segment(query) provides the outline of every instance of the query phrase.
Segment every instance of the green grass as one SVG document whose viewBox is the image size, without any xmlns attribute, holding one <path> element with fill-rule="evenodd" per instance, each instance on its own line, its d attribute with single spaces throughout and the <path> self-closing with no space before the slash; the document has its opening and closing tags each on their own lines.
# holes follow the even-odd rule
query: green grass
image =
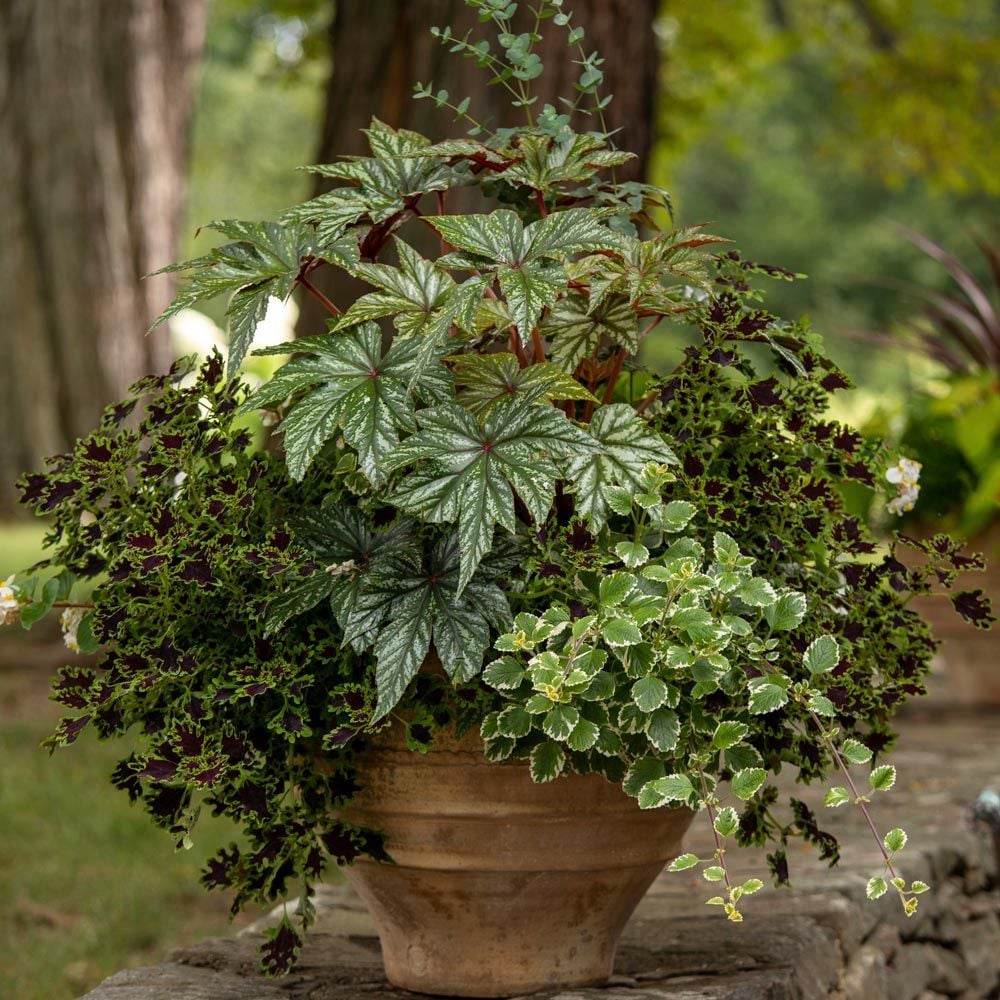
<svg viewBox="0 0 1000 1000">
<path fill-rule="evenodd" d="M 197 882 L 199 867 L 218 845 L 231 839 L 232 830 L 214 821 L 213 838 L 199 836 L 192 851 L 175 853 L 170 838 L 106 781 L 116 759 L 115 748 L 83 737 L 80 744 L 51 758 L 37 747 L 49 724 L 36 720 L 0 725 L 0 895 L 6 903 L 0 912 L 0 968 L 4 968 L 2 994 L 22 1000 L 54 1000 L 78 996 L 122 967 L 156 963 L 170 947 L 192 943 L 207 936 L 233 933 L 226 916 L 227 902 L 222 894 L 209 895 Z"/>
<path fill-rule="evenodd" d="M 19 522 L 15 523 L 0 523 L 0 580 L 5 579 L 13 573 L 21 573 L 42 557 L 42 541 L 45 529 L 41 522 Z"/>
</svg>

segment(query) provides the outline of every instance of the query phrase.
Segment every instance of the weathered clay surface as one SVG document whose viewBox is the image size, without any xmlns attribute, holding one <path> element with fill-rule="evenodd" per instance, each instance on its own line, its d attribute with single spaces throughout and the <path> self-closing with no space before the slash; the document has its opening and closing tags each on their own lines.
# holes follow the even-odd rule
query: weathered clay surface
<svg viewBox="0 0 1000 1000">
<path fill-rule="evenodd" d="M 793 891 L 764 891 L 746 901 L 746 921 L 732 925 L 705 908 L 706 882 L 688 872 L 659 878 L 626 928 L 611 981 L 605 988 L 552 990 L 534 995 L 532 1000 L 810 1000 L 826 996 L 841 1000 L 983 1000 L 1000 997 L 1000 896 L 990 844 L 967 827 L 967 807 L 985 786 L 1000 787 L 1000 716 L 987 717 L 929 721 L 910 717 L 894 761 L 900 774 L 896 789 L 873 807 L 881 826 L 899 824 L 910 832 L 911 844 L 900 860 L 905 875 L 932 883 L 914 919 L 900 916 L 898 903 L 888 896 L 875 905 L 864 901 L 864 881 L 878 870 L 878 854 L 859 816 L 845 808 L 820 813 L 822 825 L 841 837 L 843 856 L 840 867 L 831 873 L 805 853 L 792 855 Z M 418 995 L 387 986 L 374 927 L 358 901 L 345 886 L 326 886 L 317 897 L 319 924 L 310 936 L 295 974 L 282 980 L 264 980 L 255 972 L 260 926 L 250 927 L 238 937 L 211 941 L 171 953 L 160 967 L 119 972 L 86 996 L 88 1000 L 414 1000 Z M 760 874 L 765 865 L 757 851 L 733 851 L 729 861 L 738 875 Z M 703 856 L 712 849 L 703 823 L 696 821 L 685 846 Z M 821 791 L 797 788 L 794 793 L 815 804 Z"/>
</svg>

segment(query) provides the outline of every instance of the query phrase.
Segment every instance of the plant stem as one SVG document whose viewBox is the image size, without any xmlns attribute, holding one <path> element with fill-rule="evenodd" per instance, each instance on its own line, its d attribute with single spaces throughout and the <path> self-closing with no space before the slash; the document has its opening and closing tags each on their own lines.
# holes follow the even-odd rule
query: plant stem
<svg viewBox="0 0 1000 1000">
<path fill-rule="evenodd" d="M 530 363 L 525 353 L 521 338 L 516 328 L 511 327 L 508 342 L 508 349 L 517 356 L 518 362 L 521 368 L 529 367 Z"/>
<path fill-rule="evenodd" d="M 606 384 L 604 395 L 602 399 L 602 405 L 606 405 L 610 402 L 615 387 L 619 378 L 626 355 L 625 348 L 619 348 Z"/>
<path fill-rule="evenodd" d="M 661 390 L 657 389 L 646 395 L 641 401 L 636 408 L 637 415 L 645 412 L 648 407 L 655 401 L 660 394 Z"/>
<path fill-rule="evenodd" d="M 711 825 L 716 846 L 716 857 L 723 871 L 724 883 L 731 897 L 732 888 L 724 858 L 725 851 L 715 824 L 715 816 L 708 790 L 704 772 L 699 769 L 699 776 L 703 794 L 703 801 L 706 807 Z"/>
<path fill-rule="evenodd" d="M 538 206 L 540 215 L 542 219 L 547 218 L 549 213 L 544 200 L 541 190 L 535 189 L 536 202 Z"/>
<path fill-rule="evenodd" d="M 887 869 L 893 879 L 898 877 L 893 865 L 890 855 L 886 849 L 862 797 L 847 766 L 844 762 L 836 746 L 826 733 L 821 722 L 815 713 L 809 712 L 810 717 L 819 732 L 821 738 L 830 751 L 849 786 L 854 797 L 854 802 L 859 808 L 885 861 Z"/>
<path fill-rule="evenodd" d="M 315 298 L 323 304 L 324 306 L 332 315 L 337 316 L 341 314 L 341 310 L 324 294 L 311 283 L 305 276 L 300 274 L 297 279 L 297 283 L 299 284 Z"/>
<path fill-rule="evenodd" d="M 546 359 L 544 344 L 537 326 L 532 328 L 532 341 L 534 349 L 534 363 L 544 363 Z"/>
</svg>

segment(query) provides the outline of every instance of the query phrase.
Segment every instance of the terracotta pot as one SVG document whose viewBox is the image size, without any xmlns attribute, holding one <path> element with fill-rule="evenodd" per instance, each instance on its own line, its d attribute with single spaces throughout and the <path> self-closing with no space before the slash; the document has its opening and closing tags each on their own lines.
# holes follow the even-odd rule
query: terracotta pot
<svg viewBox="0 0 1000 1000">
<path fill-rule="evenodd" d="M 534 784 L 524 763 L 491 764 L 483 757 L 478 734 L 460 740 L 441 738 L 427 755 L 407 750 L 399 732 L 391 730 L 358 760 L 364 788 L 343 815 L 352 821 L 386 832 L 394 865 L 361 860 L 343 871 L 369 908 L 380 937 L 386 974 L 393 985 L 414 991 L 449 996 L 502 997 L 551 988 L 602 984 L 611 975 L 617 940 L 634 908 L 667 862 L 677 855 L 693 814 L 687 809 L 642 810 L 617 787 L 598 775 L 567 775 L 547 784 Z"/>
</svg>

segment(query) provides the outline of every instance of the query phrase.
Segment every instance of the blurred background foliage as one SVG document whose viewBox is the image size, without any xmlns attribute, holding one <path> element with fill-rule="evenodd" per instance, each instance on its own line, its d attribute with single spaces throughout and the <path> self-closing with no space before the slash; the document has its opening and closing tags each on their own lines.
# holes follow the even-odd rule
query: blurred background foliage
<svg viewBox="0 0 1000 1000">
<path fill-rule="evenodd" d="M 843 396 L 837 415 L 867 425 L 925 464 L 918 530 L 949 524 L 975 535 L 995 525 L 1000 477 L 1000 335 L 988 349 L 963 353 L 960 369 L 941 360 L 964 329 L 980 340 L 998 311 L 997 198 L 1000 193 L 1000 145 L 996 141 L 1000 80 L 1000 5 L 994 0 L 663 0 L 652 24 L 628 24 L 626 31 L 654 31 L 660 62 L 650 179 L 672 191 L 678 224 L 709 222 L 711 230 L 734 240 L 746 255 L 809 276 L 767 288 L 769 309 L 785 316 L 807 314 L 860 388 Z M 156 958 L 168 944 L 224 931 L 223 904 L 194 889 L 193 857 L 181 854 L 172 866 L 164 836 L 109 788 L 80 833 L 89 849 L 84 860 L 55 822 L 76 781 L 90 797 L 92 782 L 73 775 L 102 772 L 111 765 L 107 749 L 95 745 L 50 769 L 36 748 L 55 718 L 45 699 L 46 676 L 32 657 L 1 647 L 0 692 L 0 807 L 20 822 L 0 824 L 0 885 L 11 905 L 0 919 L 9 986 L 19 998 L 72 996 L 122 965 Z M 333 0 L 210 0 L 208 29 L 198 79 L 187 171 L 187 207 L 177 256 L 202 254 L 212 241 L 198 226 L 220 217 L 267 218 L 312 193 L 312 178 L 296 167 L 316 161 L 326 107 Z M 34 525 L 0 526 L 0 579 L 34 560 L 42 533 Z M 111 907 L 121 910 L 120 941 L 93 942 L 86 937 L 92 913 Z M 907 238 L 905 225 L 960 259 L 979 296 L 940 258 Z M 356 17 L 389 9 L 391 0 L 340 0 Z M 46 862 L 24 875 L 26 845 Z M 194 324 L 192 336 L 211 346 L 212 327 Z M 462 4 L 419 0 L 429 10 Z M 217 302 L 209 317 L 219 322 L 224 305 Z M 117 841 L 136 863 L 124 863 Z M 851 498 L 865 509 L 869 494 Z M 445 115 L 440 132 L 455 131 Z M 87 878 L 67 877 L 79 866 Z"/>
</svg>

